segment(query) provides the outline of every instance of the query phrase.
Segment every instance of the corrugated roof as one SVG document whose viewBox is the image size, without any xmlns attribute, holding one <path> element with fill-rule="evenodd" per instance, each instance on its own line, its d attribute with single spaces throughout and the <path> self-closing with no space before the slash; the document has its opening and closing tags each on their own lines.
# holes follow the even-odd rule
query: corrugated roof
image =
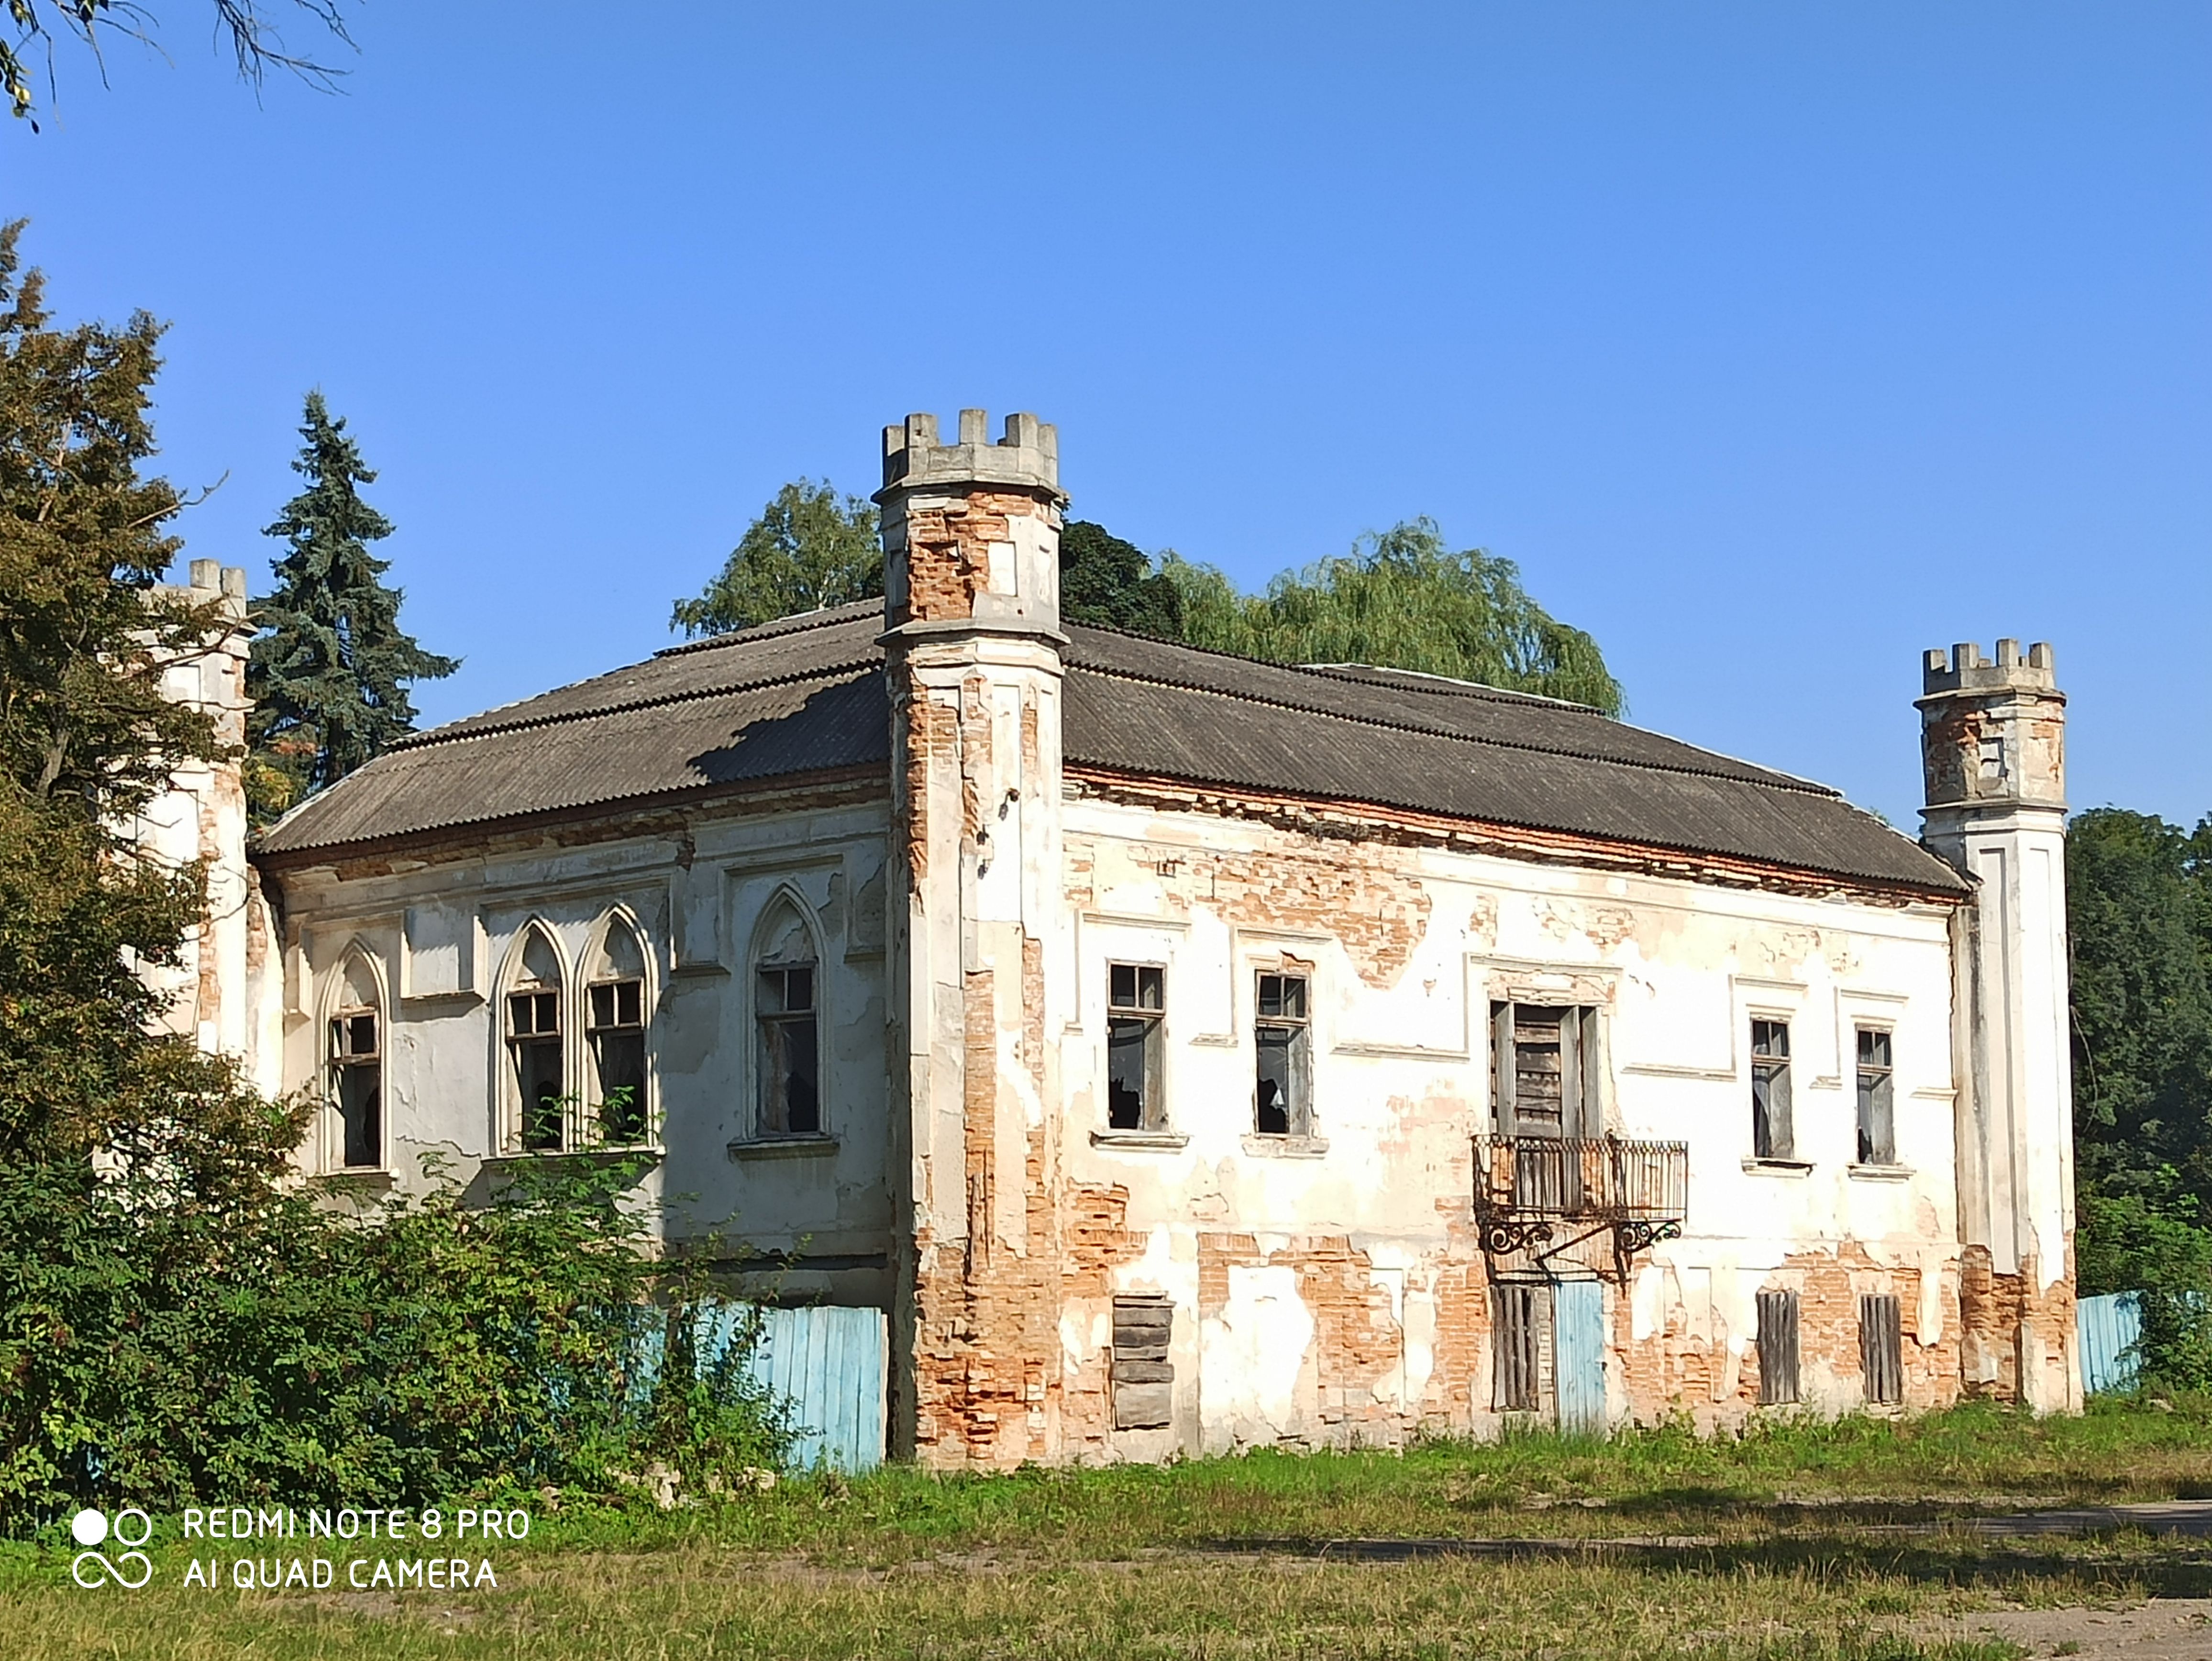
<svg viewBox="0 0 2212 1661">
<path fill-rule="evenodd" d="M 1452 681 L 1353 666 L 1306 669 L 1268 665 L 1100 629 L 1068 624 L 1064 754 L 1071 766 L 1378 806 L 1764 863 L 1864 881 L 1956 893 L 1964 886 L 1948 866 L 1828 788 L 1620 723 L 1577 706 Z M 881 606 L 872 600 L 672 649 L 649 660 L 414 736 L 264 832 L 258 845 L 271 854 L 305 852 L 791 776 L 889 763 L 889 709 L 881 673 Z"/>
</svg>

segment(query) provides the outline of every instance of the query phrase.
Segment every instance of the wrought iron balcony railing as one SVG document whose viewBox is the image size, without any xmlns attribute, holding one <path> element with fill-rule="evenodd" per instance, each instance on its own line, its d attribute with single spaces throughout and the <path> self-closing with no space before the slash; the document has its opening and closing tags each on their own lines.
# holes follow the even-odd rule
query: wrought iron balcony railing
<svg viewBox="0 0 2212 1661">
<path fill-rule="evenodd" d="M 1474 1138 L 1475 1214 L 1486 1250 L 1499 1255 L 1550 1244 L 1560 1226 L 1583 1226 L 1580 1238 L 1611 1227 L 1616 1254 L 1625 1256 L 1680 1232 L 1686 1213 L 1687 1143 L 1598 1138 L 1482 1135 Z"/>
</svg>

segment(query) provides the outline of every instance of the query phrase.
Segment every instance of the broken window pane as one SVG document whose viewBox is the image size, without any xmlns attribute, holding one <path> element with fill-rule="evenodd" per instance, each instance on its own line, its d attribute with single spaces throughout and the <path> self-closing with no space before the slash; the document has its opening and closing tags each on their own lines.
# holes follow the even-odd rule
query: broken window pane
<svg viewBox="0 0 2212 1661">
<path fill-rule="evenodd" d="M 1162 1011 L 1164 1007 L 1164 970 L 1158 966 L 1109 964 L 1109 1007 L 1108 1026 L 1108 1122 L 1110 1129 L 1135 1130 L 1162 1129 L 1165 1123 L 1161 1085 Z"/>
<path fill-rule="evenodd" d="M 1256 1080 L 1255 1127 L 1261 1135 L 1311 1135 L 1310 1030 L 1305 1021 L 1306 983 L 1303 977 L 1272 973 L 1260 975 L 1257 1001 L 1260 1019 L 1255 1025 Z"/>
<path fill-rule="evenodd" d="M 592 1060 L 602 1140 L 625 1144 L 643 1140 L 646 1128 L 645 1036 L 642 1023 L 642 981 L 635 978 L 598 983 L 588 989 L 588 1037 Z"/>
<path fill-rule="evenodd" d="M 809 1135 L 821 1132 L 817 1019 L 814 992 L 815 964 L 765 966 L 760 972 L 761 1090 L 760 1123 L 763 1135 Z"/>
<path fill-rule="evenodd" d="M 1752 1080 L 1754 1158 L 1785 1159 L 1794 1158 L 1788 1025 L 1783 1022 L 1755 1019 L 1752 1023 Z"/>
<path fill-rule="evenodd" d="M 340 1119 L 341 1164 L 347 1168 L 374 1169 L 382 1166 L 380 1084 L 381 1074 L 375 1012 L 365 1011 L 341 1014 L 331 1023 L 334 1092 Z"/>
<path fill-rule="evenodd" d="M 520 1142 L 526 1152 L 559 1152 L 566 1143 L 558 989 L 519 991 L 509 997 L 509 1044 L 520 1122 Z"/>
<path fill-rule="evenodd" d="M 1892 1165 L 1896 1160 L 1893 1092 L 1892 1035 L 1887 1029 L 1857 1028 L 1857 1159 L 1860 1164 Z"/>
</svg>

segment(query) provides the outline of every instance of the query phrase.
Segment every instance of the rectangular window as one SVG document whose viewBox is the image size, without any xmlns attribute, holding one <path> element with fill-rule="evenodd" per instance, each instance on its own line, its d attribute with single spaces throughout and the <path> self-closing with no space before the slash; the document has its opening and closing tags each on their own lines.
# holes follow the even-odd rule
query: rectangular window
<svg viewBox="0 0 2212 1661">
<path fill-rule="evenodd" d="M 1492 1058 L 1497 1126 L 1500 1135 L 1523 1137 L 1591 1137 L 1602 1134 L 1602 1110 L 1596 1062 L 1597 1014 L 1595 1009 L 1499 1002 L 1492 1005 Z"/>
<path fill-rule="evenodd" d="M 561 995 L 557 989 L 533 989 L 513 993 L 508 998 L 508 1042 L 517 1093 L 520 1145 L 527 1152 L 558 1152 L 565 1146 L 565 1107 L 560 1012 Z"/>
<path fill-rule="evenodd" d="M 1893 1037 L 1888 1030 L 1863 1027 L 1856 1030 L 1857 1162 L 1863 1165 L 1891 1165 L 1896 1162 L 1893 1087 Z"/>
<path fill-rule="evenodd" d="M 1166 1294 L 1139 1294 L 1114 1297 L 1111 1382 L 1115 1429 L 1160 1428 L 1171 1424 L 1174 1369 L 1169 1359 L 1174 1307 Z"/>
<path fill-rule="evenodd" d="M 331 1053 L 335 1097 L 341 1120 L 341 1161 L 343 1167 L 375 1169 L 382 1166 L 380 1083 L 381 1074 L 377 1014 L 373 1011 L 343 1012 L 331 1022 Z"/>
<path fill-rule="evenodd" d="M 1109 968 L 1108 1074 L 1109 1124 L 1111 1129 L 1133 1130 L 1166 1128 L 1162 1074 L 1164 970 L 1156 966 L 1111 964 Z"/>
<path fill-rule="evenodd" d="M 1258 976 L 1255 1046 L 1257 1059 L 1255 1127 L 1260 1135 L 1311 1135 L 1310 1054 L 1307 979 L 1302 976 L 1263 972 Z"/>
<path fill-rule="evenodd" d="M 761 1133 L 769 1135 L 809 1135 L 821 1133 L 815 964 L 764 966 L 759 972 Z"/>
<path fill-rule="evenodd" d="M 1547 1288 L 1528 1282 L 1499 1282 L 1493 1287 L 1494 1407 L 1500 1411 L 1538 1411 L 1541 1405 L 1541 1383 L 1539 1371 L 1541 1316 L 1540 1303 Z"/>
<path fill-rule="evenodd" d="M 1795 1157 L 1788 1025 L 1781 1021 L 1755 1019 L 1751 1023 L 1753 1137 L 1754 1157 L 1764 1159 L 1790 1160 Z"/>
<path fill-rule="evenodd" d="M 1863 1389 L 1866 1401 L 1879 1404 L 1896 1404 L 1903 1400 L 1901 1353 L 1901 1314 L 1899 1299 L 1895 1295 L 1864 1295 L 1859 1299 Z"/>
<path fill-rule="evenodd" d="M 1757 1295 L 1757 1350 L 1759 1372 L 1759 1400 L 1762 1405 L 1791 1404 L 1799 1401 L 1799 1295 L 1790 1291 L 1761 1291 Z"/>
<path fill-rule="evenodd" d="M 627 1144 L 644 1141 L 646 1128 L 645 1040 L 641 979 L 630 978 L 595 983 L 587 989 L 587 1036 L 593 1064 L 602 1140 L 609 1143 Z"/>
</svg>

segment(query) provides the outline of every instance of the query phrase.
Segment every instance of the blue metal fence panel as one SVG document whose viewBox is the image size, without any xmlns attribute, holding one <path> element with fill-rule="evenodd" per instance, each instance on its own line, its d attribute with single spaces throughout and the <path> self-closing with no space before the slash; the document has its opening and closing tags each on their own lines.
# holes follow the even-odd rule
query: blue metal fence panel
<svg viewBox="0 0 2212 1661">
<path fill-rule="evenodd" d="M 2079 1342 L 2084 1389 L 2089 1393 L 2128 1392 L 2136 1388 L 2140 1374 L 2141 1306 L 2138 1293 L 2125 1293 L 2080 1299 L 2077 1311 Z"/>
<path fill-rule="evenodd" d="M 1567 1281 L 1555 1285 L 1553 1302 L 1555 1378 L 1559 1429 L 1570 1433 L 1604 1435 L 1608 1428 L 1604 1372 L 1603 1287 L 1596 1281 Z"/>
</svg>

